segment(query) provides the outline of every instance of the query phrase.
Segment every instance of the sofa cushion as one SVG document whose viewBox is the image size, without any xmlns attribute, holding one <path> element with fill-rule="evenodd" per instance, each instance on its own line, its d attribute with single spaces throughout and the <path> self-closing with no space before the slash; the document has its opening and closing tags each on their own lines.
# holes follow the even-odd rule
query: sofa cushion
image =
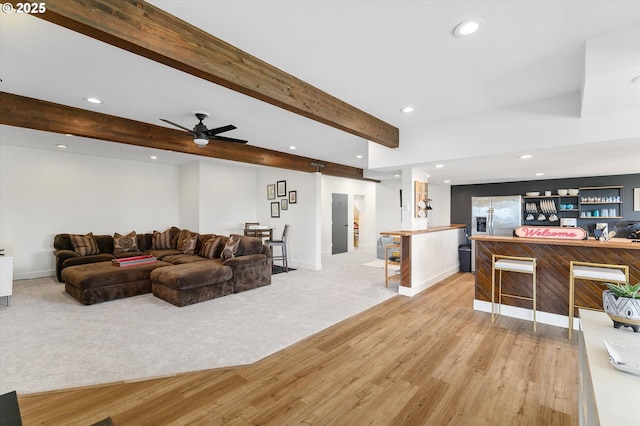
<svg viewBox="0 0 640 426">
<path fill-rule="evenodd" d="M 238 235 L 239 239 L 239 246 L 235 256 L 242 256 L 256 254 L 263 254 L 263 243 L 261 238 L 242 236 Z"/>
<path fill-rule="evenodd" d="M 232 234 L 227 241 L 223 250 L 222 249 L 221 258 L 222 260 L 226 260 L 234 257 L 236 254 L 240 245 L 240 235 Z"/>
<path fill-rule="evenodd" d="M 153 285 L 161 284 L 173 289 L 181 290 L 206 286 L 218 283 L 223 283 L 231 279 L 233 275 L 233 271 L 230 267 L 222 265 L 220 260 L 207 260 L 199 262 L 194 262 L 156 269 L 151 274 L 151 278 Z"/>
<path fill-rule="evenodd" d="M 177 249 L 182 251 L 186 255 L 191 255 L 195 254 L 195 250 L 197 245 L 198 239 L 198 234 L 187 230 L 183 230 L 178 234 L 177 245 Z"/>
<path fill-rule="evenodd" d="M 70 237 L 75 252 L 82 256 L 95 255 L 99 254 L 98 246 L 94 238 L 93 233 L 83 235 L 72 234 Z"/>
<path fill-rule="evenodd" d="M 133 252 L 140 252 L 139 248 L 137 244 L 137 236 L 135 230 L 126 235 L 122 235 L 119 233 L 114 233 L 114 254 L 117 255 L 122 253 Z"/>
<path fill-rule="evenodd" d="M 190 263 L 209 260 L 207 258 L 201 257 L 197 255 L 177 254 L 172 255 L 163 256 L 162 260 L 165 262 L 171 263 L 175 265 L 186 263 Z"/>
<path fill-rule="evenodd" d="M 171 245 L 172 240 L 171 229 L 161 232 L 153 230 L 152 243 L 152 249 L 161 249 L 159 250 L 175 248 Z"/>
<path fill-rule="evenodd" d="M 220 258 L 223 250 L 229 237 L 213 235 L 203 243 L 202 247 L 199 253 L 199 255 L 205 258 L 212 259 Z"/>
</svg>

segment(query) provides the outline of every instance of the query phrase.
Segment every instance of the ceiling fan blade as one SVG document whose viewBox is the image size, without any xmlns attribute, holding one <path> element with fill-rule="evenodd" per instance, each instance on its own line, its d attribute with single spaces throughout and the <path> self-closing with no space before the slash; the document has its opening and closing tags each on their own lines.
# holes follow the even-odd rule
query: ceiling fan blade
<svg viewBox="0 0 640 426">
<path fill-rule="evenodd" d="M 193 130 L 182 126 L 178 124 L 177 124 L 165 119 L 160 119 L 160 120 L 172 125 L 181 129 L 188 131 L 189 133 L 193 133 Z"/>
<path fill-rule="evenodd" d="M 211 139 L 216 140 L 228 142 L 232 142 L 245 144 L 249 141 L 245 140 L 243 140 L 231 138 L 220 136 L 213 135 L 212 137 L 211 135 Z"/>
<path fill-rule="evenodd" d="M 224 126 L 212 129 L 207 130 L 205 133 L 210 136 L 214 136 L 220 133 L 221 133 L 236 129 L 236 126 L 232 125 L 226 125 L 228 126 Z"/>
</svg>

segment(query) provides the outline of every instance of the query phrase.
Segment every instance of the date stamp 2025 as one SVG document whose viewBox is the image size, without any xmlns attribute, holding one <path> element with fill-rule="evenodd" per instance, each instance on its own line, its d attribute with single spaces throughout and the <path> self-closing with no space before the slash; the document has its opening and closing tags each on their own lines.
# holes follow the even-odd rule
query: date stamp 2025
<svg viewBox="0 0 640 426">
<path fill-rule="evenodd" d="M 40 14 L 46 12 L 46 2 L 19 2 L 14 4 L 10 3 L 3 3 L 1 7 L 3 13 L 8 14 L 14 13 L 21 14 Z"/>
</svg>

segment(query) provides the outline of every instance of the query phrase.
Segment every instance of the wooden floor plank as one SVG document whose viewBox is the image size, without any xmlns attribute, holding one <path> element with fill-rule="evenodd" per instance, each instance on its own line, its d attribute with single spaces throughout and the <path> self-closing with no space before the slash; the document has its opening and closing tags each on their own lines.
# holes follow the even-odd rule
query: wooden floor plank
<svg viewBox="0 0 640 426">
<path fill-rule="evenodd" d="M 165 378 L 18 396 L 24 424 L 87 425 L 110 416 L 116 425 L 142 424 L 203 425 L 229 424 L 302 425 L 348 424 L 399 425 L 450 424 L 461 425 L 532 424 L 577 425 L 578 403 L 577 339 L 566 340 L 566 329 L 539 324 L 537 333 L 533 333 L 531 322 L 504 317 L 491 324 L 490 314 L 473 310 L 474 275 L 458 273 L 412 298 L 397 296 L 251 365 L 183 374 Z"/>
</svg>

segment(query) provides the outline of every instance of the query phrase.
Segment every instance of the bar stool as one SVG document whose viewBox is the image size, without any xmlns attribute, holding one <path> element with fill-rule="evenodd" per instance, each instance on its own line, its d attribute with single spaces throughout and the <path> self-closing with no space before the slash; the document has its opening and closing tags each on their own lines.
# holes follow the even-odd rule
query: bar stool
<svg viewBox="0 0 640 426">
<path fill-rule="evenodd" d="M 286 245 L 287 241 L 287 237 L 289 226 L 288 224 L 285 224 L 283 231 L 282 238 L 279 240 L 268 240 L 264 243 L 271 248 L 272 252 L 272 261 L 281 260 L 283 263 L 283 267 L 288 274 L 288 266 L 287 249 Z M 281 247 L 281 255 L 277 256 L 273 252 L 274 247 Z"/>
<path fill-rule="evenodd" d="M 533 331 L 537 332 L 536 311 L 537 305 L 536 286 L 536 266 L 537 258 L 501 255 L 492 254 L 492 323 L 494 323 L 496 317 L 500 315 L 502 302 L 502 297 L 508 297 L 532 301 L 533 307 Z M 503 293 L 502 290 L 502 271 L 532 274 L 532 297 Z M 499 271 L 498 313 L 496 316 L 494 307 L 495 301 L 495 271 Z"/>
<path fill-rule="evenodd" d="M 568 339 L 572 338 L 574 311 L 575 307 L 592 310 L 601 311 L 604 310 L 585 306 L 575 306 L 575 280 L 580 279 L 624 284 L 629 281 L 629 266 L 625 265 L 602 264 L 577 261 L 570 261 L 570 269 L 569 318 Z"/>
</svg>

